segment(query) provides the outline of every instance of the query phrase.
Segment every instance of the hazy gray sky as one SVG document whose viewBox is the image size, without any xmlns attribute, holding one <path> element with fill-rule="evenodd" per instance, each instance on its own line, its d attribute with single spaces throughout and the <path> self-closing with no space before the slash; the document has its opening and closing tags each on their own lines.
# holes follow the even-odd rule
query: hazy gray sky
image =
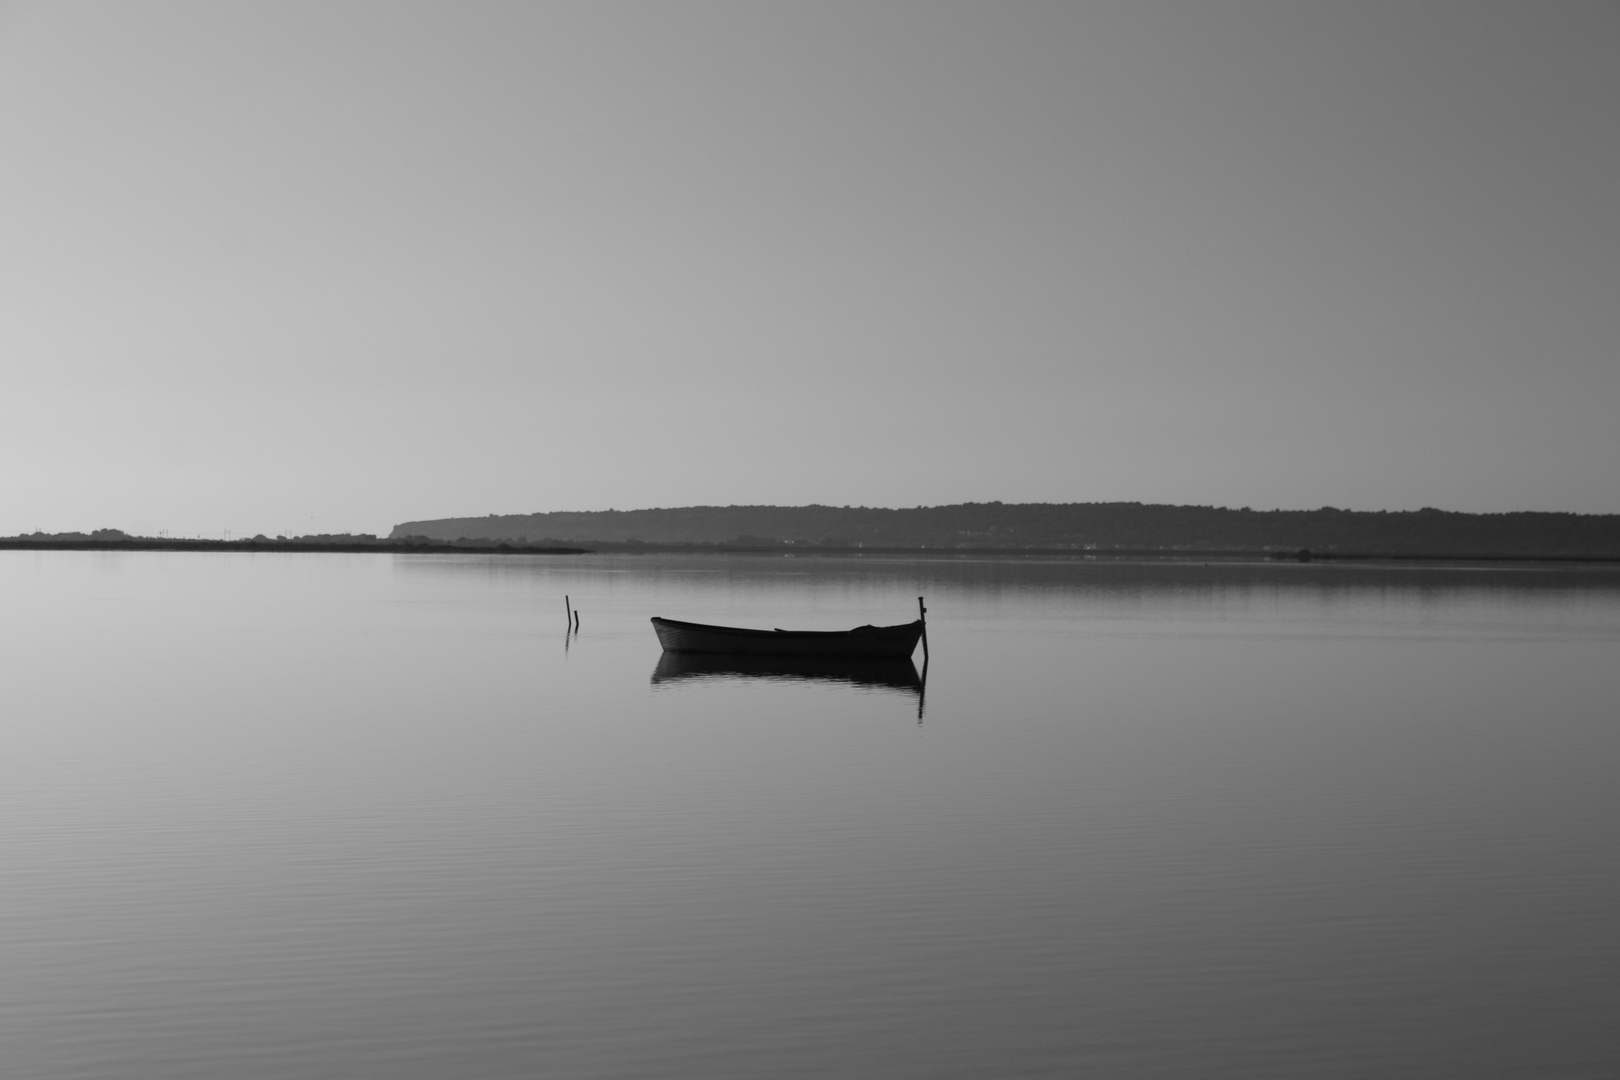
<svg viewBox="0 0 1620 1080">
<path fill-rule="evenodd" d="M 114 526 L 145 532 L 378 531 L 417 517 L 708 503 L 919 505 L 980 499 L 1620 512 L 1620 3 L 1535 2 L 837 3 L 210 3 L 0 4 L 0 533 Z"/>
</svg>

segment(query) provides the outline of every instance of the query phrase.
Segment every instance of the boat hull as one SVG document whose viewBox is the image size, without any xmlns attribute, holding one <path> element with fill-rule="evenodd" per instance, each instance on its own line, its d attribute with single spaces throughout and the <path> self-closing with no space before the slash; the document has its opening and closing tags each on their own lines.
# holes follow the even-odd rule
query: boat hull
<svg viewBox="0 0 1620 1080">
<path fill-rule="evenodd" d="M 691 623 L 654 617 L 651 621 L 665 652 L 745 656 L 910 658 L 922 636 L 924 625 L 922 621 L 887 627 L 865 626 L 846 631 L 821 632 L 813 631 L 758 630 Z"/>
</svg>

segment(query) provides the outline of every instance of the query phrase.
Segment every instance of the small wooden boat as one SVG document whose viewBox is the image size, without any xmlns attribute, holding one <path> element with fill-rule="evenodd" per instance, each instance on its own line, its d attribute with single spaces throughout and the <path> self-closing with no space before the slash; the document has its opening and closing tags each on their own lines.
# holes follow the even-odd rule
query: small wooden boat
<svg viewBox="0 0 1620 1080">
<path fill-rule="evenodd" d="M 884 627 L 867 625 L 844 631 L 812 631 L 760 630 L 700 624 L 654 617 L 651 621 L 665 652 L 763 656 L 909 658 L 924 634 L 925 624 L 921 619 L 911 623 Z"/>
</svg>

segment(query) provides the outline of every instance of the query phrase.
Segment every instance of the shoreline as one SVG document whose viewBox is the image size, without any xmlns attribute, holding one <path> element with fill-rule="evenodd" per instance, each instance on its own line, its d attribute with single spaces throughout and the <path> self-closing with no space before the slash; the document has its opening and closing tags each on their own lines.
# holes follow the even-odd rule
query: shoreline
<svg viewBox="0 0 1620 1080">
<path fill-rule="evenodd" d="M 849 547 L 781 545 L 763 546 L 605 542 L 585 547 L 501 543 L 364 541 L 351 543 L 326 543 L 291 541 L 136 539 L 103 541 L 0 538 L 0 550 L 220 552 L 529 555 L 745 554 L 785 556 L 868 556 L 925 558 L 1064 559 L 1081 561 L 1098 559 L 1182 562 L 1363 562 L 1620 565 L 1620 555 L 1535 554 L 1360 552 L 1247 550 L 1012 548 Z"/>
<path fill-rule="evenodd" d="M 570 547 L 518 547 L 507 544 L 474 545 L 443 543 L 405 543 L 388 541 L 341 543 L 326 543 L 291 541 L 255 541 L 140 539 L 104 541 L 86 540 L 37 540 L 0 538 L 0 550 L 72 550 L 105 552 L 118 551 L 198 551 L 316 553 L 405 553 L 546 554 L 569 555 L 590 553 L 589 549 Z"/>
</svg>

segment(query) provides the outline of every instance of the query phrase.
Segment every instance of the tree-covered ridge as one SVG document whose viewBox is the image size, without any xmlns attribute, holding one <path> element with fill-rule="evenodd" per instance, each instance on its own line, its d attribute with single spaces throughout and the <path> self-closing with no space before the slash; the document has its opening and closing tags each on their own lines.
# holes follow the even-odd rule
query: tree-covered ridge
<svg viewBox="0 0 1620 1080">
<path fill-rule="evenodd" d="M 1309 549 L 1320 553 L 1457 554 L 1512 556 L 1620 556 L 1620 516 L 1549 513 L 1467 514 L 1427 508 L 1418 511 L 1256 510 L 1132 503 L 1008 504 L 995 502 L 912 508 L 731 506 L 545 513 L 415 521 L 396 525 L 390 539 L 420 536 L 443 541 L 464 538 L 523 542 L 693 544 L 749 546 L 795 545 L 850 548 L 1256 551 Z"/>
</svg>

